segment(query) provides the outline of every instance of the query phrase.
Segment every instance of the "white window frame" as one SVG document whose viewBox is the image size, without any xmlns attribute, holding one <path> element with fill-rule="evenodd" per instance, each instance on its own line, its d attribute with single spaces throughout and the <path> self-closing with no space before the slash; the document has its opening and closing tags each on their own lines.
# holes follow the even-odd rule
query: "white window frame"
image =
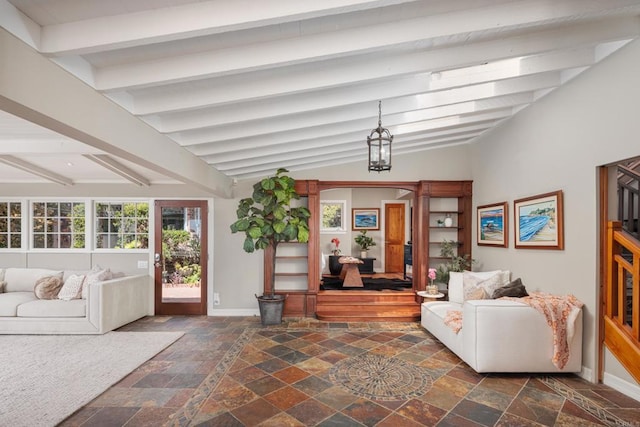
<svg viewBox="0 0 640 427">
<path fill-rule="evenodd" d="M 91 248 L 94 252 L 103 253 L 146 253 L 153 250 L 153 240 L 152 236 L 154 233 L 153 225 L 154 207 L 153 200 L 137 198 L 101 198 L 92 200 L 91 209 L 91 218 L 92 232 L 91 236 L 92 244 Z M 97 236 L 98 232 L 96 228 L 96 222 L 98 218 L 96 214 L 96 205 L 100 203 L 116 204 L 135 203 L 147 203 L 148 207 L 148 216 L 147 220 L 148 224 L 148 235 L 147 233 L 148 244 L 147 248 L 130 249 L 120 248 L 97 248 Z"/>
<path fill-rule="evenodd" d="M 26 200 L 22 199 L 10 198 L 1 198 L 0 203 L 19 203 L 21 211 L 21 248 L 0 248 L 0 252 L 26 252 L 28 243 L 27 236 L 29 234 L 24 231 L 29 230 L 28 216 L 28 212 L 26 208 L 27 205 Z"/>
<path fill-rule="evenodd" d="M 92 243 L 93 226 L 91 220 L 91 211 L 90 213 L 91 200 L 84 198 L 42 198 L 38 197 L 29 200 L 28 221 L 28 247 L 31 252 L 72 252 L 76 253 L 85 252 L 91 252 Z M 34 218 L 33 212 L 34 206 L 33 208 L 34 203 L 84 203 L 85 207 L 84 211 L 85 223 L 85 248 L 34 248 L 34 226 L 33 222 Z"/>
</svg>

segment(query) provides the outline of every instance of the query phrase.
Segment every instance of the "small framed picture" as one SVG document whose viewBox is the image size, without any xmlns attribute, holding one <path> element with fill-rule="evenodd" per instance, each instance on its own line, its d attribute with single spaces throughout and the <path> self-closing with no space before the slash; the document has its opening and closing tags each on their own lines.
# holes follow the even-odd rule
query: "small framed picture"
<svg viewBox="0 0 640 427">
<path fill-rule="evenodd" d="M 346 232 L 347 230 L 345 214 L 346 208 L 346 200 L 322 200 L 320 203 L 320 213 L 321 217 L 320 230 L 321 233 Z"/>
<path fill-rule="evenodd" d="M 504 248 L 508 247 L 508 204 L 506 201 L 498 203 L 480 206 L 477 207 L 477 241 L 478 245 L 502 247 Z"/>
<path fill-rule="evenodd" d="M 515 229 L 515 247 L 522 249 L 549 249 L 564 250 L 563 229 L 563 191 L 556 191 L 513 201 L 514 203 Z"/>
<path fill-rule="evenodd" d="M 352 230 L 379 230 L 380 226 L 379 221 L 379 215 L 380 209 L 376 208 L 357 208 L 359 209 L 353 208 L 352 211 Z"/>
</svg>

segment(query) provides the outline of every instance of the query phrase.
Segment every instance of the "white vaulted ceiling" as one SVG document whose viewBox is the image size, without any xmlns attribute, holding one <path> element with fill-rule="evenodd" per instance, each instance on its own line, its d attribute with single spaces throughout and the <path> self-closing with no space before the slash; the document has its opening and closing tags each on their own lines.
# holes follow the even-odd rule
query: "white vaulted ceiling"
<svg viewBox="0 0 640 427">
<path fill-rule="evenodd" d="M 464 144 L 511 117 L 640 35 L 640 0 L 322 0 L 233 0 L 196 1 L 184 0 L 0 0 L 0 23 L 3 28 L 107 98 L 149 126 L 158 134 L 199 158 L 228 178 L 244 179 L 273 173 L 280 166 L 292 171 L 366 160 L 366 137 L 377 124 L 378 100 L 382 100 L 382 122 L 394 135 L 394 156 L 455 144 Z M 70 183 L 129 179 L 95 162 L 97 157 L 139 172 L 144 185 L 182 180 L 180 176 L 166 173 L 166 165 L 154 166 L 115 143 L 113 151 L 107 137 L 101 145 L 38 128 L 29 129 L 11 114 L 0 114 L 0 182 L 20 181 L 35 175 L 6 161 L 17 159 L 64 176 Z M 71 168 L 55 163 L 63 158 L 80 166 Z"/>
</svg>

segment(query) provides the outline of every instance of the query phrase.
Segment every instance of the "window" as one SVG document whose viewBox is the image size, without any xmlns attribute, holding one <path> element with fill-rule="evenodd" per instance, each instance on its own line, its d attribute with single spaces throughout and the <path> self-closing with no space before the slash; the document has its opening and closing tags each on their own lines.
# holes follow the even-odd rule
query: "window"
<svg viewBox="0 0 640 427">
<path fill-rule="evenodd" d="M 148 239 L 149 229 L 149 206 L 147 202 L 95 202 L 95 209 L 96 233 L 96 249 L 147 249 L 149 245 Z"/>
<path fill-rule="evenodd" d="M 345 216 L 346 208 L 346 200 L 326 200 L 320 202 L 321 216 L 320 232 L 335 232 L 337 231 L 346 232 Z"/>
<path fill-rule="evenodd" d="M 85 202 L 33 202 L 32 206 L 33 226 L 33 248 L 60 249 L 67 248 L 80 249 L 85 248 Z"/>
<path fill-rule="evenodd" d="M 22 220 L 22 206 L 20 202 L 0 202 L 0 249 L 14 249 L 21 248 L 22 244 L 21 240 Z"/>
</svg>

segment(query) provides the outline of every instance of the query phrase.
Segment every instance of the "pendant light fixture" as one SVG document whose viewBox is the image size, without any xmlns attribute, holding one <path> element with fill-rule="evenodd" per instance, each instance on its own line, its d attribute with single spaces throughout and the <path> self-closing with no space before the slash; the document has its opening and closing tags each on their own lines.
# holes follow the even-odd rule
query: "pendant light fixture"
<svg viewBox="0 0 640 427">
<path fill-rule="evenodd" d="M 383 171 L 389 171 L 391 168 L 391 145 L 393 140 L 393 136 L 388 129 L 382 127 L 381 118 L 381 101 L 379 101 L 379 114 L 378 127 L 372 130 L 370 134 L 367 138 L 368 150 L 368 170 L 380 172 Z"/>
</svg>

